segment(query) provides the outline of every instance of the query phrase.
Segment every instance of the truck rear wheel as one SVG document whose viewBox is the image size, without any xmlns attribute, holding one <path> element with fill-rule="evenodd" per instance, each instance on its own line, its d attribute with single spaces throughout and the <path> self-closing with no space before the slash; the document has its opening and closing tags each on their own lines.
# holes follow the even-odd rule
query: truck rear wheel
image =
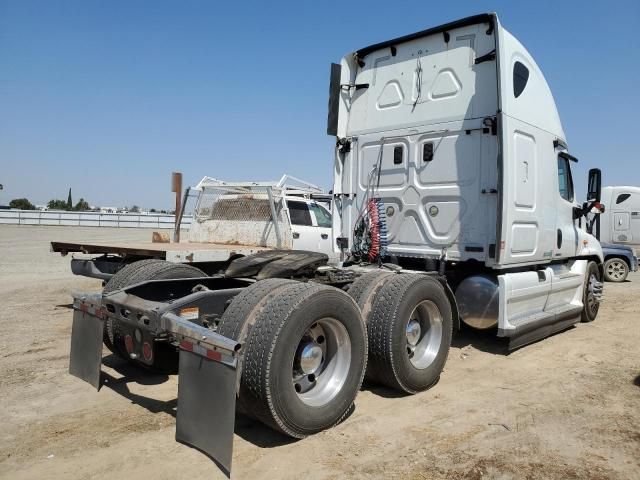
<svg viewBox="0 0 640 480">
<path fill-rule="evenodd" d="M 349 288 L 348 293 L 356 302 L 361 310 L 363 318 L 366 320 L 372 307 L 372 303 L 381 287 L 390 275 L 394 275 L 394 273 L 387 270 L 377 269 L 377 270 L 366 273 L 356 279 Z"/>
<path fill-rule="evenodd" d="M 435 280 L 425 275 L 407 274 L 386 277 L 378 289 L 370 290 L 369 297 L 365 302 L 371 302 L 371 309 L 366 318 L 369 341 L 369 355 L 366 378 L 406 393 L 416 393 L 427 389 L 437 382 L 447 359 L 452 337 L 452 309 L 443 287 Z"/>
<path fill-rule="evenodd" d="M 128 264 L 118 271 L 107 283 L 103 289 L 103 293 L 109 293 L 137 283 L 151 280 L 206 277 L 207 275 L 199 269 L 190 265 L 173 263 L 157 259 L 145 259 Z M 103 342 L 110 351 L 123 358 L 129 360 L 123 338 L 119 333 L 117 323 L 108 317 L 104 324 Z M 178 354 L 169 345 L 157 345 L 158 350 L 154 355 L 155 359 L 154 364 L 161 370 L 169 369 L 171 365 L 177 365 Z"/>
<path fill-rule="evenodd" d="M 329 428 L 341 421 L 350 410 L 363 380 L 367 354 L 366 329 L 357 305 L 347 294 L 336 288 L 309 283 L 294 282 L 290 284 L 265 280 L 251 287 L 257 295 L 259 288 L 261 297 L 251 301 L 256 305 L 246 317 L 253 324 L 247 331 L 246 341 L 243 347 L 243 361 L 239 400 L 242 410 L 273 429 L 295 438 L 301 438 Z M 238 295 L 223 316 L 232 315 L 243 301 Z M 220 332 L 227 331 L 228 319 L 222 318 Z"/>
</svg>

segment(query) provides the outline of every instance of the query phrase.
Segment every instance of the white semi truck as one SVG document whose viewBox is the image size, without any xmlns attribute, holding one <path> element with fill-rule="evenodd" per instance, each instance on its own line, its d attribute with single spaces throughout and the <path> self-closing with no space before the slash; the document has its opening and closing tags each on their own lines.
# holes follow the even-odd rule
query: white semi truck
<svg viewBox="0 0 640 480">
<path fill-rule="evenodd" d="M 613 244 L 627 245 L 637 249 L 640 248 L 640 187 L 634 186 L 611 186 L 602 188 L 602 198 L 601 202 L 604 206 L 604 212 L 597 217 L 596 222 L 599 223 L 599 229 L 600 241 Z"/>
<path fill-rule="evenodd" d="M 554 100 L 540 69 L 524 47 L 502 26 L 495 14 L 482 14 L 357 50 L 331 67 L 328 133 L 336 137 L 333 198 L 333 242 L 342 262 L 330 266 L 327 255 L 317 252 L 270 250 L 234 260 L 222 274 L 210 276 L 192 267 L 152 260 L 130 263 L 111 278 L 102 294 L 75 296 L 70 372 L 99 388 L 103 340 L 118 355 L 149 368 L 179 368 L 177 439 L 206 453 L 229 475 L 231 465 L 235 408 L 292 438 L 301 438 L 332 427 L 348 415 L 364 378 L 411 395 L 435 385 L 445 364 L 453 334 L 465 325 L 508 338 L 510 347 L 517 348 L 575 324 L 596 319 L 602 294 L 603 256 L 598 240 L 581 228 L 579 220 L 600 200 L 600 170 L 590 170 L 588 203 L 576 205 L 570 165 L 576 160 L 569 152 Z"/>
</svg>

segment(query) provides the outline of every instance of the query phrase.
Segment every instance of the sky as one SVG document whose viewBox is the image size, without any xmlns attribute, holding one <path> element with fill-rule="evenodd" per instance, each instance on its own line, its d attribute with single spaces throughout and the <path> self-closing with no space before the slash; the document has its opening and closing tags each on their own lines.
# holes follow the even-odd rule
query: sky
<svg viewBox="0 0 640 480">
<path fill-rule="evenodd" d="M 640 108 L 640 1 L 478 1 L 254 2 L 99 0 L 0 0 L 0 185 L 0 205 L 22 196 L 39 205 L 53 198 L 66 199 L 70 187 L 75 201 L 83 196 L 91 205 L 170 208 L 174 201 L 170 189 L 171 171 L 183 171 L 185 185 L 194 185 L 205 175 L 228 180 L 276 180 L 285 172 L 330 189 L 334 140 L 325 134 L 330 63 L 359 48 L 481 12 L 497 11 L 503 25 L 523 43 L 542 69 L 554 95 L 572 154 L 581 159 L 573 172 L 577 193 L 584 193 L 588 168 L 603 168 L 603 185 L 640 185 L 640 135 L 636 121 Z"/>
</svg>

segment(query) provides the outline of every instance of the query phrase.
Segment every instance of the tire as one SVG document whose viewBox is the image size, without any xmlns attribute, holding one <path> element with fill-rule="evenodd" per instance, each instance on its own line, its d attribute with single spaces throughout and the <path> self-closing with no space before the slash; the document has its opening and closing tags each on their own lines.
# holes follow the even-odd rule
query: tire
<svg viewBox="0 0 640 480">
<path fill-rule="evenodd" d="M 435 280 L 425 275 L 409 274 L 400 274 L 385 278 L 373 299 L 370 312 L 366 318 L 369 341 L 369 354 L 367 370 L 367 379 L 400 391 L 411 394 L 426 390 L 437 382 L 446 362 L 452 338 L 452 308 L 443 287 Z"/>
<path fill-rule="evenodd" d="M 275 294 L 291 284 L 300 283 L 293 280 L 279 279 L 274 278 L 259 281 L 248 287 L 235 297 L 220 319 L 216 332 L 222 335 L 238 342 L 244 345 L 250 326 L 254 325 L 256 315 L 270 298 Z M 237 401 L 236 406 L 237 410 L 251 417 L 251 413 L 244 407 L 242 401 L 244 397 L 242 395 Z M 239 357 L 238 371 L 242 369 L 243 365 L 244 356 Z"/>
<path fill-rule="evenodd" d="M 602 282 L 602 278 L 596 262 L 590 261 L 587 266 L 587 269 L 583 294 L 583 309 L 581 315 L 581 322 L 591 322 L 595 320 L 598 314 L 600 304 L 599 303 L 590 290 L 590 285 L 595 281 Z"/>
<path fill-rule="evenodd" d="M 615 257 L 609 259 L 605 261 L 604 266 L 604 277 L 606 281 L 619 283 L 625 281 L 629 273 L 629 267 L 625 261 L 620 258 Z"/>
<path fill-rule="evenodd" d="M 264 294 L 249 314 L 254 322 L 248 333 L 243 349 L 243 364 L 239 400 L 242 410 L 273 429 L 294 438 L 302 438 L 329 428 L 340 422 L 350 411 L 363 379 L 367 355 L 367 342 L 366 329 L 357 305 L 347 294 L 336 288 L 309 283 L 296 282 L 288 285 L 284 283 L 265 285 L 263 289 L 273 292 Z M 227 311 L 230 315 L 235 302 L 242 300 L 237 297 Z M 322 350 L 321 354 L 313 351 Z"/>
<path fill-rule="evenodd" d="M 375 298 L 380 288 L 393 272 L 379 269 L 375 271 L 369 272 L 357 278 L 351 285 L 347 293 L 351 296 L 358 305 L 366 322 L 370 312 L 374 298 Z"/>
<path fill-rule="evenodd" d="M 157 259 L 145 259 L 128 264 L 114 274 L 104 287 L 103 293 L 109 293 L 134 284 L 150 280 L 205 277 L 207 275 L 199 269 L 190 265 L 173 263 Z M 104 325 L 103 342 L 110 351 L 123 358 L 130 361 L 130 357 L 127 354 L 123 338 L 119 333 L 118 326 L 111 318 L 107 318 Z M 177 364 L 177 354 L 172 347 L 164 344 L 158 344 L 154 364 L 158 370 L 171 370 L 171 366 Z"/>
<path fill-rule="evenodd" d="M 276 278 L 259 281 L 248 287 L 235 297 L 220 319 L 217 329 L 217 333 L 241 343 L 245 342 L 248 327 L 254 323 L 255 319 L 255 314 L 259 312 L 267 301 L 276 293 L 289 285 L 300 283 L 293 280 L 279 279 L 274 279 Z"/>
</svg>

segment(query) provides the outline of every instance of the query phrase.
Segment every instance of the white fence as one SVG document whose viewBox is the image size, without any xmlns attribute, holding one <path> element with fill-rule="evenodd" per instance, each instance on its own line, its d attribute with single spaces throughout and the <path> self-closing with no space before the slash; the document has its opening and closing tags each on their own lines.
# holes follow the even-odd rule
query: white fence
<svg viewBox="0 0 640 480">
<path fill-rule="evenodd" d="M 0 210 L 0 224 L 33 225 L 52 225 L 98 227 L 120 227 L 166 229 L 173 229 L 175 221 L 174 215 L 160 214 L 153 213 L 149 214 L 143 214 L 129 213 L 125 214 L 90 212 L 44 211 L 26 210 Z M 185 215 L 182 220 L 181 229 L 188 229 L 191 223 L 192 217 Z"/>
</svg>

